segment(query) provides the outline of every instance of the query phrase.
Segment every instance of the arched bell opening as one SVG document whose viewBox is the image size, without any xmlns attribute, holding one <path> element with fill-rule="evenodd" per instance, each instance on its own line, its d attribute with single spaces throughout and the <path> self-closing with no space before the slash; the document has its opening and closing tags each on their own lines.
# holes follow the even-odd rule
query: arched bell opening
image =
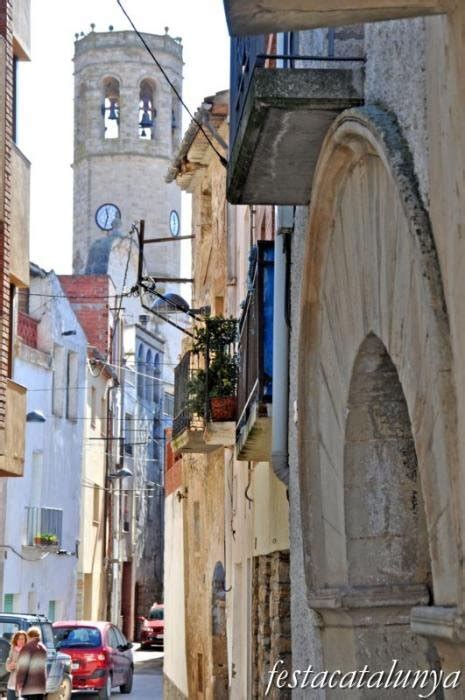
<svg viewBox="0 0 465 700">
<path fill-rule="evenodd" d="M 103 131 L 105 139 L 114 139 L 119 137 L 120 113 L 120 87 L 119 82 L 116 78 L 108 77 L 103 81 L 103 101 L 101 109 L 103 121 Z"/>
<path fill-rule="evenodd" d="M 139 136 L 141 139 L 150 140 L 154 139 L 155 135 L 155 128 L 156 112 L 154 100 L 155 92 L 155 87 L 152 81 L 145 79 L 140 83 L 139 106 Z"/>
</svg>

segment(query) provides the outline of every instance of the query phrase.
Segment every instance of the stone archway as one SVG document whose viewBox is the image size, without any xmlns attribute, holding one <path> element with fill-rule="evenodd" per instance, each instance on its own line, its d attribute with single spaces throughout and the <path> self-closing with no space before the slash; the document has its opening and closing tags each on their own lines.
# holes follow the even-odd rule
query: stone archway
<svg viewBox="0 0 465 700">
<path fill-rule="evenodd" d="M 447 667 L 451 640 L 431 620 L 447 619 L 448 611 L 461 604 L 460 528 L 454 488 L 457 472 L 455 403 L 448 321 L 439 266 L 429 221 L 419 198 L 408 152 L 394 121 L 378 108 L 363 108 L 340 115 L 332 127 L 323 146 L 313 185 L 309 236 L 303 277 L 299 350 L 299 472 L 305 571 L 309 604 L 321 614 L 323 622 L 322 641 L 326 664 L 342 659 L 346 668 L 356 668 L 360 650 L 354 628 L 370 620 L 380 628 L 389 624 L 402 625 L 407 635 L 412 609 L 421 610 L 421 635 L 432 636 Z M 353 430 L 354 416 L 347 422 L 353 400 L 352 380 L 367 359 L 363 352 L 373 343 L 383 351 L 411 429 L 408 440 L 418 462 L 418 503 L 423 500 L 427 534 L 418 521 L 417 535 L 423 551 L 394 575 L 392 556 L 389 576 L 383 580 L 372 563 L 365 561 L 364 578 L 357 579 L 354 544 L 355 524 L 347 514 L 361 499 L 361 492 L 349 485 L 363 478 L 363 464 L 356 462 L 354 446 L 346 442 L 347 431 Z M 411 526 L 412 502 L 403 496 L 398 503 L 399 523 L 404 531 Z M 411 662 L 426 654 L 427 643 L 419 639 Z M 406 539 L 400 544 L 400 556 L 409 549 Z M 366 541 L 358 544 L 362 551 L 369 549 Z M 406 654 L 401 644 L 397 655 Z M 370 525 L 373 536 L 376 517 Z M 393 460 L 399 468 L 401 458 Z"/>
</svg>

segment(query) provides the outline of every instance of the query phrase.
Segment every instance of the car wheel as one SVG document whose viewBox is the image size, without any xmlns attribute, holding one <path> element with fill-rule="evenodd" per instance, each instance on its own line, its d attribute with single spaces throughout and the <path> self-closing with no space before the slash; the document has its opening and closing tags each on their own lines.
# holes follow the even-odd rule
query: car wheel
<svg viewBox="0 0 465 700">
<path fill-rule="evenodd" d="M 121 694 L 129 694 L 132 692 L 133 680 L 133 670 L 131 667 L 126 683 L 120 686 L 120 690 Z"/>
<path fill-rule="evenodd" d="M 59 689 L 55 692 L 47 695 L 48 700 L 70 700 L 72 695 L 72 686 L 71 681 L 69 677 L 65 676 L 63 679 Z"/>
<path fill-rule="evenodd" d="M 109 674 L 105 685 L 99 692 L 98 696 L 99 700 L 107 700 L 111 697 L 112 683 L 112 679 L 110 674 Z"/>
</svg>

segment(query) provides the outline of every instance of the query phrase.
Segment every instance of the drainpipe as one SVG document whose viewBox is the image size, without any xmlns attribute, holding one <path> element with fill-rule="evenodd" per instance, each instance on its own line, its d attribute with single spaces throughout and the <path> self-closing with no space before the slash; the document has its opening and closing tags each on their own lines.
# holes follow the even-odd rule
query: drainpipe
<svg viewBox="0 0 465 700">
<path fill-rule="evenodd" d="M 288 287 L 288 247 L 289 235 L 294 229 L 294 208 L 287 206 L 277 206 L 276 211 L 277 228 L 275 240 L 274 281 L 273 351 L 273 397 L 272 420 L 272 443 L 271 464 L 275 473 L 282 482 L 288 485 L 289 477 L 288 450 L 288 414 L 289 392 L 289 321 L 287 311 Z"/>
</svg>

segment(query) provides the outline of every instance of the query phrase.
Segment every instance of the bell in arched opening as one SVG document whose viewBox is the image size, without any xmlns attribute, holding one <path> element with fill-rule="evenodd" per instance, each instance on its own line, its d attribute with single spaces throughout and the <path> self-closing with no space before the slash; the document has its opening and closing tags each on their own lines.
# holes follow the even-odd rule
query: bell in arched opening
<svg viewBox="0 0 465 700">
<path fill-rule="evenodd" d="M 154 95 L 155 89 L 153 83 L 149 80 L 146 79 L 141 82 L 140 87 L 139 114 L 139 134 L 140 138 L 149 140 L 154 138 L 155 128 L 156 110 L 154 106 Z"/>
</svg>

